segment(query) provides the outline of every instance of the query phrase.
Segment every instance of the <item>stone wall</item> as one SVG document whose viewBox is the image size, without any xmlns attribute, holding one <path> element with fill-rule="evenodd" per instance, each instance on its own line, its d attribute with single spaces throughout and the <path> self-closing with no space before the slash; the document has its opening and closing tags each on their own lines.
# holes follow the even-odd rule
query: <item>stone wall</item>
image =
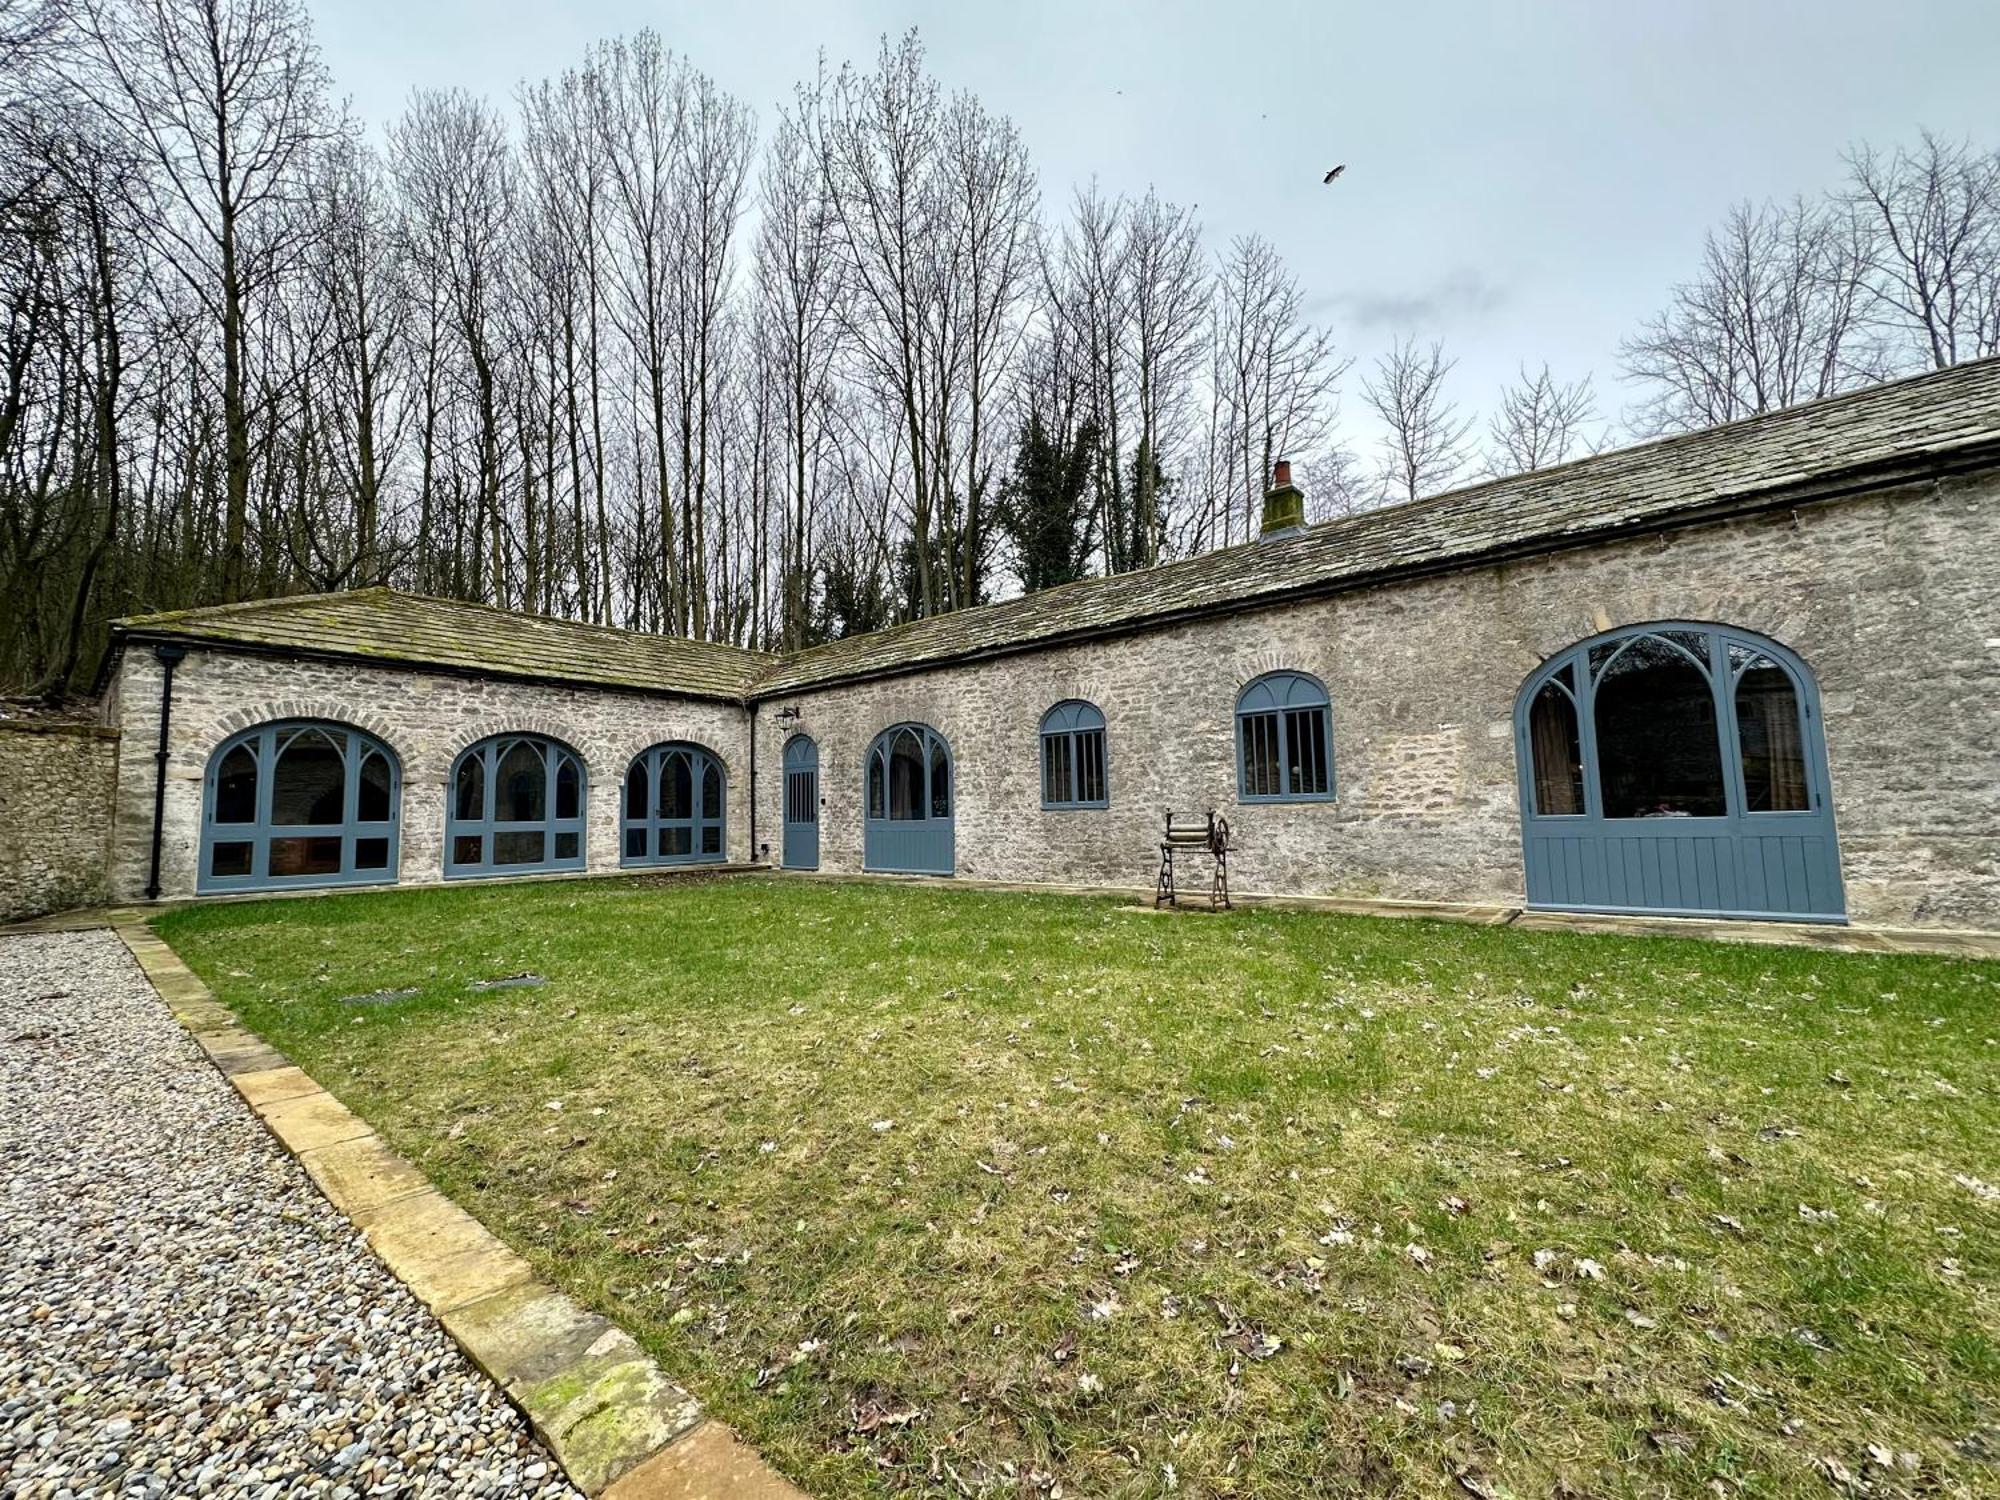
<svg viewBox="0 0 2000 1500">
<path fill-rule="evenodd" d="M 1243 891 L 1520 903 L 1523 883 L 1513 729 L 1516 690 L 1535 665 L 1576 640 L 1617 626 L 1675 619 L 1731 624 L 1769 635 L 1802 655 L 1819 680 L 1849 916 L 1866 923 L 2000 928 L 2000 481 L 1990 474 L 1563 553 L 1135 635 L 790 696 L 759 707 L 759 763 L 777 768 L 788 735 L 809 732 L 820 745 L 822 870 L 860 869 L 864 759 L 877 732 L 903 719 L 929 723 L 949 738 L 957 764 L 957 871 L 1002 880 L 1150 885 L 1164 811 L 1220 809 L 1236 828 L 1235 881 Z M 1233 706 L 1243 683 L 1276 667 L 1317 675 L 1331 692 L 1337 801 L 1330 804 L 1238 805 L 1234 789 Z M 1039 808 L 1038 721 L 1045 708 L 1068 696 L 1092 700 L 1106 713 L 1111 807 L 1046 813 Z M 761 777 L 760 836 L 779 846 L 779 777 Z"/>
<path fill-rule="evenodd" d="M 633 756 L 661 741 L 684 740 L 702 745 L 722 758 L 727 776 L 727 850 L 732 861 L 749 859 L 747 716 L 735 705 L 656 696 L 193 648 L 175 670 L 161 876 L 163 897 L 194 894 L 205 776 L 214 750 L 235 731 L 278 718 L 316 718 L 348 724 L 372 734 L 395 751 L 402 769 L 400 884 L 441 881 L 447 783 L 458 752 L 491 734 L 525 731 L 549 735 L 578 751 L 586 766 L 586 866 L 594 872 L 618 869 L 620 791 Z M 111 887 L 118 899 L 138 898 L 146 885 L 152 832 L 153 778 L 162 671 L 149 646 L 129 646 L 118 669 L 114 712 L 128 743 L 147 752 L 128 755 L 120 773 Z"/>
<path fill-rule="evenodd" d="M 1542 660 L 1581 638 L 1624 625 L 1679 619 L 1730 624 L 1778 639 L 1809 663 L 1820 688 L 1848 911 L 1856 922 L 2000 929 L 2000 476 L 1989 473 L 1090 642 L 791 695 L 744 710 L 734 705 L 195 649 L 178 670 L 162 876 L 165 895 L 193 891 L 204 775 L 214 748 L 237 729 L 278 717 L 318 717 L 354 724 L 388 742 L 403 764 L 401 877 L 406 884 L 441 879 L 446 780 L 457 752 L 490 733 L 521 729 L 551 734 L 581 752 L 590 774 L 588 868 L 618 869 L 618 788 L 632 755 L 661 740 L 694 740 L 720 755 L 729 775 L 728 857 L 746 862 L 780 846 L 783 743 L 799 731 L 817 739 L 821 771 L 821 869 L 842 873 L 862 868 L 863 763 L 874 736 L 897 721 L 923 721 L 945 733 L 956 757 L 957 872 L 1008 881 L 1150 886 L 1163 813 L 1218 808 L 1236 826 L 1238 890 L 1517 904 L 1524 898 L 1513 725 L 1517 687 Z M 1315 674 L 1331 691 L 1336 802 L 1243 806 L 1234 796 L 1234 700 L 1250 678 L 1283 667 Z M 112 894 L 134 897 L 145 885 L 160 667 L 145 646 L 127 652 L 109 712 L 132 748 L 120 771 Z M 1111 806 L 1103 810 L 1041 811 L 1037 724 L 1048 705 L 1074 696 L 1105 712 Z M 752 722 L 759 768 L 755 840 L 747 817 Z"/>
<path fill-rule="evenodd" d="M 105 899 L 119 749 L 118 733 L 99 724 L 0 718 L 0 922 L 71 908 L 99 904 Z"/>
</svg>

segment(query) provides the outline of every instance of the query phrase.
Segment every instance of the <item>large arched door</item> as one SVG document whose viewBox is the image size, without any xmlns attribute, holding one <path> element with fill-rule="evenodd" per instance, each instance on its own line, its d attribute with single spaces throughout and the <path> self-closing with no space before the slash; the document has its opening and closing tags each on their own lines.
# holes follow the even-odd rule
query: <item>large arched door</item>
<svg viewBox="0 0 2000 1500">
<path fill-rule="evenodd" d="M 1516 707 L 1528 904 L 1545 909 L 1839 921 L 1845 912 L 1817 693 L 1810 673 L 1795 655 L 1763 637 L 1728 627 L 1675 623 L 1629 628 L 1581 642 L 1559 653 L 1529 677 Z"/>
<path fill-rule="evenodd" d="M 819 774 L 817 745 L 807 734 L 797 734 L 786 742 L 783 755 L 782 865 L 788 869 L 817 869 L 819 862 Z"/>
<path fill-rule="evenodd" d="M 953 772 L 949 748 L 941 735 L 924 724 L 902 724 L 883 732 L 872 745 L 865 767 L 864 868 L 873 871 L 946 875 L 953 873 Z"/>
</svg>

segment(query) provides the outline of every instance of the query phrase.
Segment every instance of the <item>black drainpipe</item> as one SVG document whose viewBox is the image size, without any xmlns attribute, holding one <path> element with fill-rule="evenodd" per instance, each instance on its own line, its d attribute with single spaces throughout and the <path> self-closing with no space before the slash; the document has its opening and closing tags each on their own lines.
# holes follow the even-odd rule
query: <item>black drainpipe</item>
<svg viewBox="0 0 2000 1500">
<path fill-rule="evenodd" d="M 750 851 L 753 862 L 758 858 L 757 833 L 757 736 L 756 732 L 757 700 L 751 699 L 748 704 L 749 726 L 749 817 Z"/>
<path fill-rule="evenodd" d="M 164 802 L 169 754 L 169 739 L 174 671 L 176 666 L 187 654 L 186 647 L 173 643 L 162 643 L 155 646 L 154 653 L 164 670 L 160 711 L 158 748 L 156 754 L 156 779 L 149 881 L 144 893 L 148 900 L 156 900 L 161 892 L 160 875 L 163 835 Z"/>
</svg>

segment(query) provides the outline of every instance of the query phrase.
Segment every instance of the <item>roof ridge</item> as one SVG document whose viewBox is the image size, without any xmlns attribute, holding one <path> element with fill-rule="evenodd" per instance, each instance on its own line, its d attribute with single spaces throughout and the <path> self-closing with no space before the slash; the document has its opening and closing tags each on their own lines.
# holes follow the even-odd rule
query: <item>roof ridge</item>
<svg viewBox="0 0 2000 1500">
<path fill-rule="evenodd" d="M 128 631 L 137 628 L 202 621 L 254 611 L 282 610 L 328 600 L 350 598 L 357 594 L 375 594 L 393 595 L 399 592 L 384 583 L 344 590 L 324 590 L 298 594 L 273 596 L 216 604 L 190 606 L 175 610 L 153 612 L 141 615 L 116 617 L 108 623 L 114 628 Z"/>
<path fill-rule="evenodd" d="M 510 608 L 480 601 L 468 600 L 385 586 L 373 586 L 369 589 L 349 592 L 380 592 L 395 598 L 414 600 L 496 615 L 517 622 L 524 621 L 549 624 L 572 630 L 589 630 L 649 641 L 663 641 L 776 662 L 785 659 L 777 654 L 729 643 L 599 622 L 570 619 L 537 611 Z"/>
</svg>

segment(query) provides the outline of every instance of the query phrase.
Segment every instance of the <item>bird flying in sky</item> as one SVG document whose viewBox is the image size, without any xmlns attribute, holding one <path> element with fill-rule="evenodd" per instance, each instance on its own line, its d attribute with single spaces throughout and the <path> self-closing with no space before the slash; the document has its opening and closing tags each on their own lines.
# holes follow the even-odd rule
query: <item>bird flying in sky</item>
<svg viewBox="0 0 2000 1500">
<path fill-rule="evenodd" d="M 1323 185 L 1333 183 L 1346 169 L 1345 164 L 1340 164 L 1328 171 L 1323 178 Z"/>
</svg>

